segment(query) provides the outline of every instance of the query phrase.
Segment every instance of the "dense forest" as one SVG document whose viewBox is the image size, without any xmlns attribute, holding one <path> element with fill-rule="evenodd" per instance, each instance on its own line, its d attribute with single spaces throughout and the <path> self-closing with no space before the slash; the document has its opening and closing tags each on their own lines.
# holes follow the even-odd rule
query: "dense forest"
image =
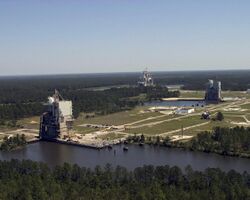
<svg viewBox="0 0 250 200">
<path fill-rule="evenodd" d="M 196 150 L 208 152 L 214 152 L 219 153 L 225 155 L 235 155 L 246 156 L 250 157 L 250 128 L 239 127 L 231 128 L 225 128 L 217 127 L 211 132 L 203 132 L 199 134 L 188 143 L 188 147 L 192 149 L 192 150 Z"/>
<path fill-rule="evenodd" d="M 246 91 L 250 86 L 250 81 L 248 77 L 250 76 L 250 70 L 229 70 L 227 71 L 211 71 L 181 72 L 172 72 L 168 73 L 166 72 L 160 73 L 160 72 L 153 74 L 156 78 L 156 82 L 159 84 L 178 84 L 183 85 L 183 89 L 192 90 L 204 90 L 208 79 L 212 79 L 217 80 L 222 82 L 222 90 L 242 91 Z"/>
<path fill-rule="evenodd" d="M 0 199 L 5 200 L 10 200 L 14 199 L 23 200 L 40 199 L 67 200 L 81 200 L 154 200 L 198 200 L 202 199 L 219 200 L 241 200 L 250 198 L 250 175 L 247 173 L 240 174 L 232 170 L 226 173 L 218 169 L 209 168 L 202 172 L 192 170 L 190 166 L 186 167 L 185 172 L 177 167 L 161 166 L 158 167 L 148 166 L 137 168 L 133 171 L 129 171 L 125 168 L 119 166 L 114 169 L 108 164 L 103 168 L 97 166 L 93 171 L 89 169 L 75 165 L 66 164 L 50 169 L 45 163 L 39 163 L 27 160 L 19 161 L 15 159 L 10 161 L 0 161 Z"/>
</svg>

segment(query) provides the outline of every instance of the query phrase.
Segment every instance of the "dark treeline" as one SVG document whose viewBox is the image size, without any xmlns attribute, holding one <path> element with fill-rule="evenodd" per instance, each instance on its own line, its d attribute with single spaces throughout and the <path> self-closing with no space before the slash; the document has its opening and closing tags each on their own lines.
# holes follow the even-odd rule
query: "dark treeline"
<svg viewBox="0 0 250 200">
<path fill-rule="evenodd" d="M 125 85 L 133 85 L 137 84 L 138 79 L 141 74 L 139 73 L 115 73 L 113 74 L 102 74 L 68 75 L 39 76 L 17 77 L 5 77 L 0 78 L 0 103 L 35 102 L 44 101 L 44 99 L 56 89 L 65 91 L 76 90 L 92 87 L 98 87 L 127 84 Z M 154 72 L 153 75 L 156 84 L 183 84 L 185 89 L 204 90 L 208 79 L 216 79 L 222 81 L 222 86 L 224 90 L 245 90 L 250 87 L 250 70 L 245 70 L 243 71 L 211 71 L 189 72 Z"/>
<path fill-rule="evenodd" d="M 157 87 L 150 87 L 143 89 L 147 91 L 144 91 L 145 94 L 146 92 L 146 99 L 149 101 L 155 100 L 159 100 L 163 98 L 175 97 L 179 97 L 180 96 L 180 92 L 178 91 L 167 91 L 169 90 L 165 87 L 159 86 L 155 86 Z"/>
<path fill-rule="evenodd" d="M 128 87 L 130 88 L 125 87 L 127 88 L 113 88 L 102 91 L 94 91 L 76 90 L 72 90 L 68 91 L 62 90 L 61 93 L 66 99 L 71 99 L 73 102 L 73 108 L 74 116 L 76 117 L 78 116 L 80 112 L 97 112 L 100 114 L 106 114 L 120 111 L 124 109 L 127 109 L 132 108 L 140 103 L 144 103 L 136 99 L 132 99 L 129 97 L 132 97 L 140 95 L 143 91 L 142 89 L 134 87 Z"/>
<path fill-rule="evenodd" d="M 223 172 L 219 169 L 207 169 L 203 172 L 195 171 L 190 167 L 186 167 L 185 174 L 177 167 L 161 166 L 157 167 L 149 166 L 140 167 L 131 172 L 122 167 L 117 167 L 114 169 L 108 164 L 104 168 L 98 167 L 92 170 L 74 165 L 66 164 L 51 169 L 45 164 L 26 160 L 22 161 L 14 160 L 10 161 L 0 161 L 0 199 L 7 200 L 17 199 L 20 200 L 35 199 L 74 200 L 118 200 L 171 200 L 198 200 L 202 199 L 219 200 L 225 200 L 250 199 L 250 175 L 247 173 L 240 174 L 232 170 L 228 172 Z"/>
<path fill-rule="evenodd" d="M 168 72 L 170 73 L 165 72 L 159 73 L 161 72 L 153 73 L 153 74 L 155 78 L 155 82 L 159 84 L 177 84 L 184 85 L 183 89 L 194 90 L 205 90 L 206 84 L 208 80 L 208 79 L 212 79 L 221 81 L 222 83 L 222 89 L 225 90 L 246 91 L 249 87 L 250 89 L 250 81 L 248 77 L 250 76 L 250 70 L 235 70 L 229 71 L 231 70 L 227 71 L 208 71 L 186 72 Z"/>
<path fill-rule="evenodd" d="M 65 92 L 85 89 L 91 87 L 99 87 L 116 85 L 120 85 L 132 83 L 136 83 L 135 80 L 138 79 L 139 74 L 104 74 L 66 75 L 41 76 L 13 77 L 4 77 L 0 78 L 0 103 L 4 104 L 11 103 L 42 102 L 57 89 L 60 91 L 65 91 Z"/>
<path fill-rule="evenodd" d="M 41 115 L 44 109 L 44 105 L 43 107 L 42 103 L 22 103 L 24 104 L 19 103 L 17 104 L 1 104 L 0 107 L 0 124 L 4 122 L 2 121 L 5 119 L 9 120 L 14 119 L 36 115 Z"/>
<path fill-rule="evenodd" d="M 219 153 L 225 155 L 229 155 L 250 156 L 250 128 L 239 127 L 231 128 L 223 128 L 217 127 L 211 132 L 203 132 L 197 135 L 197 137 L 193 138 L 188 145 L 192 150 L 196 150 L 208 152 L 214 152 Z"/>
</svg>

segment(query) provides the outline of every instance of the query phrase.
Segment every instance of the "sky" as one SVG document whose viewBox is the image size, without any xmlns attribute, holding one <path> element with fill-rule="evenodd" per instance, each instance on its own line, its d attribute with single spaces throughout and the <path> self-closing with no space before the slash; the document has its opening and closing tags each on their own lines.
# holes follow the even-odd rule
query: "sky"
<svg viewBox="0 0 250 200">
<path fill-rule="evenodd" d="M 0 75 L 60 74 L 73 73 L 127 72 L 140 71 L 147 67 L 152 71 L 199 70 L 244 69 L 250 69 L 250 0 L 244 0 L 120 0 L 0 0 Z"/>
</svg>

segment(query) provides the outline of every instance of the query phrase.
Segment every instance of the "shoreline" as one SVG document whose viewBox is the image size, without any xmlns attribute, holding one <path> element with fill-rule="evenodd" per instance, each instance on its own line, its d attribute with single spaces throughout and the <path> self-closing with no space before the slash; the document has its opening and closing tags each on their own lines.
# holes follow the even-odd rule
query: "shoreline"
<svg viewBox="0 0 250 200">
<path fill-rule="evenodd" d="M 88 144 L 83 144 L 69 141 L 65 141 L 56 139 L 41 139 L 38 141 L 44 142 L 42 141 L 55 143 L 68 145 L 81 147 L 94 149 L 98 150 L 103 149 L 109 146 L 109 145 L 98 146 L 93 144 L 94 145 Z"/>
<path fill-rule="evenodd" d="M 242 153 L 237 154 L 232 152 L 226 153 L 224 153 L 220 151 L 213 151 L 209 152 L 201 150 L 193 150 L 189 148 L 181 146 L 174 145 L 168 144 L 170 145 L 158 144 L 149 144 L 145 143 L 142 145 L 155 146 L 164 147 L 168 148 L 177 149 L 181 149 L 185 151 L 194 152 L 199 152 L 209 154 L 216 154 L 225 157 L 225 156 L 232 157 L 245 158 L 250 159 L 250 154 L 246 154 Z M 38 139 L 36 140 L 35 140 L 27 142 L 27 144 L 31 144 L 39 142 L 44 142 L 42 141 L 48 142 L 60 144 L 75 146 L 79 147 L 95 149 L 95 150 L 99 150 L 104 149 L 109 147 L 109 145 L 107 146 L 102 146 L 100 147 L 92 145 L 82 144 L 77 143 L 73 142 L 63 141 L 55 139 Z M 136 145 L 140 146 L 140 143 L 128 143 L 128 145 Z M 116 145 L 123 144 L 122 142 L 120 143 L 119 143 L 111 145 L 112 146 Z"/>
<path fill-rule="evenodd" d="M 192 149 L 180 146 L 170 145 L 172 144 L 167 145 L 161 144 L 150 144 L 144 143 L 144 145 L 153 146 L 163 147 L 167 148 L 176 149 L 180 149 L 185 151 L 194 152 L 198 152 L 208 154 L 214 154 L 219 155 L 225 157 L 230 157 L 243 158 L 250 159 L 250 154 L 246 154 L 242 153 L 237 154 L 232 152 L 230 152 L 227 154 L 223 154 L 223 152 L 219 151 L 211 151 L 211 152 L 199 150 L 192 150 Z M 139 147 L 140 143 L 129 143 L 127 144 L 138 145 Z"/>
</svg>

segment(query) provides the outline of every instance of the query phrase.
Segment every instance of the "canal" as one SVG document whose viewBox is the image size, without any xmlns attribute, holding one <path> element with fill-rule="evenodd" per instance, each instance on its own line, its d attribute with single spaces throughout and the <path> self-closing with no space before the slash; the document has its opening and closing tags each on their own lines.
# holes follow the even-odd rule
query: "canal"
<svg viewBox="0 0 250 200">
<path fill-rule="evenodd" d="M 157 101 L 147 102 L 143 105 L 148 106 L 168 106 L 173 107 L 171 106 L 176 107 L 202 107 L 206 106 L 206 102 L 205 101 L 191 100 L 175 100 L 171 101 Z"/>
<path fill-rule="evenodd" d="M 97 165 L 104 166 L 109 162 L 114 167 L 118 165 L 123 166 L 131 170 L 144 165 L 152 165 L 157 166 L 162 165 L 177 166 L 184 170 L 187 165 L 189 165 L 196 170 L 203 170 L 209 167 L 216 168 L 220 168 L 225 171 L 233 169 L 239 172 L 243 172 L 246 171 L 250 173 L 250 159 L 233 157 L 224 157 L 220 155 L 197 152 L 186 151 L 179 149 L 151 146 L 128 145 L 128 151 L 124 152 L 123 149 L 123 145 L 116 145 L 112 150 L 106 149 L 97 150 L 95 149 L 80 147 L 49 142 L 39 142 L 27 145 L 24 149 L 20 149 L 10 152 L 0 152 L 0 160 L 21 159 L 27 159 L 44 162 L 51 166 L 61 165 L 65 162 L 82 166 L 93 168 Z"/>
</svg>

